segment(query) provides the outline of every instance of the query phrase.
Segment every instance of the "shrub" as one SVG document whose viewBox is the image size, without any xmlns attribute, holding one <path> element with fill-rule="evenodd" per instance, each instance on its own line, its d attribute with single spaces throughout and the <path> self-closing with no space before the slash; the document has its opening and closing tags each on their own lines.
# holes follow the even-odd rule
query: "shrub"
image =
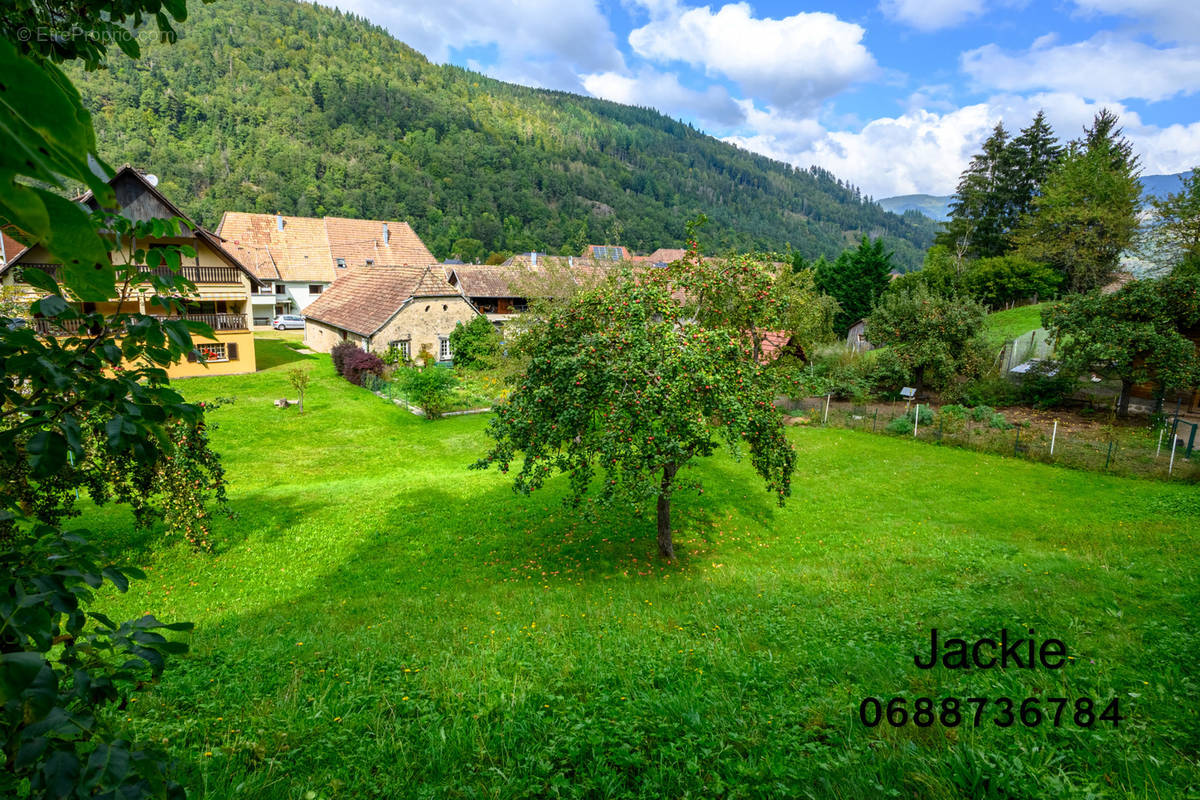
<svg viewBox="0 0 1200 800">
<path fill-rule="evenodd" d="M 1009 430 L 1015 427 L 1013 424 L 1009 423 L 1001 413 L 994 411 L 988 419 L 988 426 L 994 428 L 1001 430 Z"/>
<path fill-rule="evenodd" d="M 991 407 L 986 405 L 980 405 L 973 408 L 969 411 L 972 421 L 981 422 L 990 418 L 996 411 Z"/>
<path fill-rule="evenodd" d="M 955 404 L 951 404 L 940 407 L 939 412 L 949 419 L 962 420 L 967 416 L 968 410 L 963 406 Z"/>
<path fill-rule="evenodd" d="M 402 364 L 405 360 L 402 351 L 395 345 L 390 345 L 381 356 L 382 361 L 387 365 L 394 367 Z"/>
<path fill-rule="evenodd" d="M 972 380 L 964 384 L 959 392 L 959 398 L 963 404 L 974 406 L 983 405 L 996 406 L 1009 405 L 1016 397 L 1016 389 L 1013 384 L 998 375 L 993 375 Z"/>
<path fill-rule="evenodd" d="M 1078 390 L 1078 376 L 1049 361 L 1042 361 L 1033 366 L 1019 385 L 1018 393 L 1021 400 L 1038 408 L 1052 408 L 1063 404 Z"/>
<path fill-rule="evenodd" d="M 353 384 L 361 386 L 366 376 L 372 375 L 378 378 L 383 376 L 384 364 L 382 360 L 376 353 L 355 349 L 353 353 L 347 353 L 342 363 L 343 376 Z"/>
<path fill-rule="evenodd" d="M 428 366 L 421 369 L 406 369 L 402 377 L 403 385 L 413 403 L 423 411 L 427 420 L 432 420 L 441 417 L 452 399 L 453 390 L 457 383 L 455 376 L 451 370 L 434 366 Z"/>
<path fill-rule="evenodd" d="M 355 352 L 361 352 L 361 348 L 347 340 L 338 343 L 331 349 L 330 353 L 334 368 L 338 375 L 345 376 L 344 361 L 348 354 Z"/>
<path fill-rule="evenodd" d="M 450 334 L 449 338 L 455 365 L 463 368 L 480 370 L 489 368 L 502 350 L 502 340 L 494 325 L 484 316 L 478 315 L 466 324 L 459 323 Z"/>
<path fill-rule="evenodd" d="M 919 411 L 915 408 L 907 411 L 903 416 L 895 418 L 886 426 L 886 430 L 893 433 L 912 433 L 914 425 L 914 419 L 918 419 L 919 413 L 919 427 L 931 425 L 934 420 L 934 415 L 931 409 L 925 406 L 920 406 Z"/>
<path fill-rule="evenodd" d="M 899 389 L 905 385 L 910 377 L 908 371 L 893 351 L 889 349 L 873 351 L 874 356 L 868 363 L 867 378 L 873 392 L 886 396 L 898 396 Z"/>
</svg>

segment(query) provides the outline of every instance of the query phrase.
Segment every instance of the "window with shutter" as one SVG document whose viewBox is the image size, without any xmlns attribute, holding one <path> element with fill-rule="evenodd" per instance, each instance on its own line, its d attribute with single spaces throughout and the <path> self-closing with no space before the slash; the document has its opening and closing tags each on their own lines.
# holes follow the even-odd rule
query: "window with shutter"
<svg viewBox="0 0 1200 800">
<path fill-rule="evenodd" d="M 238 344 L 230 342 L 226 344 L 226 349 L 228 360 L 233 361 L 238 360 Z"/>
</svg>

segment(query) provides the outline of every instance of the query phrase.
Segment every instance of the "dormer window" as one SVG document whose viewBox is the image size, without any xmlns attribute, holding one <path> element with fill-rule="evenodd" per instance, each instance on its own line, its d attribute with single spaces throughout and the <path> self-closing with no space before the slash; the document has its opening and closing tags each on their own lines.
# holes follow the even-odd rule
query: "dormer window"
<svg viewBox="0 0 1200 800">
<path fill-rule="evenodd" d="M 373 266 L 374 264 L 374 259 L 367 258 L 365 261 L 366 266 Z"/>
<path fill-rule="evenodd" d="M 336 258 L 336 264 L 337 268 L 346 269 L 346 260 L 343 258 Z"/>
</svg>

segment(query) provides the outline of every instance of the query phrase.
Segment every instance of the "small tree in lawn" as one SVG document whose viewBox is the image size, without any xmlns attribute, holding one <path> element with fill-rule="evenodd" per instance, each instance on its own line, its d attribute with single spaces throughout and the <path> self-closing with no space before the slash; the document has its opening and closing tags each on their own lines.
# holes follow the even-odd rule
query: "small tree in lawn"
<svg viewBox="0 0 1200 800">
<path fill-rule="evenodd" d="M 297 391 L 298 397 L 299 413 L 304 414 L 304 397 L 309 381 L 309 371 L 298 368 L 295 368 L 289 371 L 289 381 L 293 388 Z"/>
<path fill-rule="evenodd" d="M 658 549 L 664 558 L 674 559 L 671 514 L 672 493 L 689 484 L 678 473 L 695 458 L 712 455 L 723 440 L 735 456 L 747 444 L 753 466 L 782 505 L 789 493 L 796 454 L 784 434 L 769 381 L 733 331 L 709 329 L 684 322 L 682 310 L 660 281 L 636 281 L 629 275 L 581 294 L 568 306 L 555 310 L 525 334 L 529 366 L 507 401 L 500 406 L 487 431 L 496 444 L 474 467 L 483 469 L 495 464 L 506 474 L 518 457 L 523 458 L 513 488 L 525 494 L 541 487 L 553 473 L 566 473 L 570 484 L 569 503 L 578 504 L 589 490 L 597 489 L 601 503 L 626 503 L 640 509 L 652 499 L 656 500 Z"/>
<path fill-rule="evenodd" d="M 1043 311 L 1043 323 L 1056 341 L 1056 353 L 1069 366 L 1078 370 L 1097 369 L 1115 374 L 1123 382 L 1117 413 L 1127 415 L 1132 388 L 1138 383 L 1155 382 L 1158 397 L 1200 384 L 1200 361 L 1195 344 L 1182 333 L 1200 324 L 1200 276 L 1181 276 L 1157 280 L 1134 280 L 1109 296 L 1096 293 L 1072 297 Z"/>
<path fill-rule="evenodd" d="M 927 379 L 939 386 L 944 386 L 956 375 L 973 373 L 979 367 L 980 337 L 986 314 L 982 306 L 967 298 L 936 296 L 925 287 L 919 285 L 911 288 L 885 293 L 867 321 L 867 334 L 872 342 L 879 346 L 888 346 L 906 369 L 912 374 L 919 393 Z"/>
</svg>

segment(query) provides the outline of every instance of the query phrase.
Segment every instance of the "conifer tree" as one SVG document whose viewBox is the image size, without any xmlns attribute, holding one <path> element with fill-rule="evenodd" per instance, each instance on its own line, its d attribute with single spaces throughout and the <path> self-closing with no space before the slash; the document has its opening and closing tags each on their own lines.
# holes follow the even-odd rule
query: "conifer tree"
<svg viewBox="0 0 1200 800">
<path fill-rule="evenodd" d="M 892 253 L 885 252 L 883 241 L 877 238 L 873 243 L 864 235 L 858 248 L 844 251 L 834 262 L 819 261 L 815 268 L 816 288 L 836 299 L 841 309 L 834 315 L 834 331 L 844 336 L 851 326 L 868 315 L 889 283 L 892 266 Z"/>
<path fill-rule="evenodd" d="M 1021 216 L 1030 211 L 1034 198 L 1040 194 L 1042 186 L 1063 153 L 1063 148 L 1058 142 L 1050 125 L 1046 122 L 1044 112 L 1040 109 L 1031 124 L 1022 130 L 1019 136 L 1012 142 L 1016 164 L 1016 182 L 1013 200 L 1014 223 L 1018 223 Z"/>
<path fill-rule="evenodd" d="M 1102 286 L 1110 280 L 1118 268 L 1121 253 L 1132 244 L 1138 228 L 1141 188 L 1139 181 L 1140 166 L 1130 143 L 1117 125 L 1117 117 L 1106 109 L 1098 113 L 1082 138 L 1069 144 L 1066 153 L 1044 183 L 1041 195 L 1034 199 L 1031 213 L 1026 216 L 1015 238 L 1023 256 L 1049 264 L 1064 275 L 1066 288 L 1072 292 L 1085 292 Z"/>
</svg>

